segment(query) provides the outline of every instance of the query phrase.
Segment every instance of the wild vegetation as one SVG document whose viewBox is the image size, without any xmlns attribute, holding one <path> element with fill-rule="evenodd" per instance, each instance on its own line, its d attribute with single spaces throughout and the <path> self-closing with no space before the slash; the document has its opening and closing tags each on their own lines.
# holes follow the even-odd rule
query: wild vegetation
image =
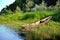
<svg viewBox="0 0 60 40">
<path fill-rule="evenodd" d="M 37 7 L 32 6 L 32 4 L 35 4 L 36 3 L 36 4 L 40 4 L 41 2 L 38 3 L 38 2 L 37 3 L 35 2 L 35 3 L 32 3 L 32 1 L 30 1 L 30 2 L 28 1 L 29 3 L 28 2 L 26 6 L 29 5 L 32 6 L 32 7 L 29 8 L 28 7 L 26 9 L 24 8 L 24 5 L 22 7 L 20 6 L 20 2 L 21 4 L 25 4 L 25 1 L 22 0 L 20 1 L 20 0 L 16 0 L 14 3 L 9 6 L 9 7 L 2 9 L 2 11 L 0 12 L 1 15 L 0 15 L 0 24 L 3 24 L 9 26 L 10 28 L 15 29 L 17 32 L 20 32 L 21 30 L 22 25 L 24 25 L 24 24 L 29 24 L 29 23 L 32 23 L 35 22 L 49 16 L 52 16 L 52 19 L 47 23 L 46 24 L 40 25 L 34 28 L 30 28 L 30 31 L 27 31 L 25 35 L 26 40 L 59 40 L 60 39 L 60 4 L 58 3 L 52 7 L 50 6 L 53 5 L 53 3 L 52 4 L 48 4 L 48 2 L 46 1 L 47 2 L 47 6 L 49 6 L 49 7 L 46 7 L 45 3 L 44 2 L 41 5 L 37 5 Z M 23 10 L 24 11 L 25 10 L 25 12 L 23 12 L 21 10 Z M 26 10 L 28 10 L 27 12 Z M 35 0 L 33 1 L 34 2 Z M 17 2 L 15 3 L 15 2 Z M 14 7 L 12 8 L 12 7 Z M 20 9 L 20 8 L 22 8 Z M 17 9 L 15 10 L 15 9 Z M 35 9 L 37 9 L 35 10 Z M 36 0 L 37 1 L 37 0 Z M 38 0 L 39 1 L 39 0 Z M 52 0 L 51 0 L 52 1 Z M 22 1 L 23 1 L 23 2 Z M 31 3 L 30 2 L 31 2 Z M 56 3 L 56 2 L 55 2 Z M 17 4 L 16 4 L 17 3 Z M 32 3 L 32 4 L 31 3 Z M 23 8 L 22 7 L 23 7 Z M 32 7 L 33 7 L 33 8 Z M 32 8 L 32 9 L 31 9 Z M 29 9 L 30 9 L 30 10 Z M 34 10 L 33 9 L 34 9 Z M 30 12 L 29 12 L 30 11 Z"/>
</svg>

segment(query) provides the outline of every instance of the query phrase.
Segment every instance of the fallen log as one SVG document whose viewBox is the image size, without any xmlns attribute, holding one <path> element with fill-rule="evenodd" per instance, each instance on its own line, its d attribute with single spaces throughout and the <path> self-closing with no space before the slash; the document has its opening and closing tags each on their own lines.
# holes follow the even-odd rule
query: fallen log
<svg viewBox="0 0 60 40">
<path fill-rule="evenodd" d="M 22 26 L 22 31 L 30 30 L 28 29 L 31 27 L 35 27 L 39 25 L 47 23 L 52 17 L 53 16 L 49 16 L 45 18 L 34 23 L 23 25 Z"/>
</svg>

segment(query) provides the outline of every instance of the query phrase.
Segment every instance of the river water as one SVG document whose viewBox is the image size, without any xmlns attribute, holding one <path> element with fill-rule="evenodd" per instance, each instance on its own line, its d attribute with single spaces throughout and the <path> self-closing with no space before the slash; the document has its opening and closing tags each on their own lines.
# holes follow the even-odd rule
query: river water
<svg viewBox="0 0 60 40">
<path fill-rule="evenodd" d="M 24 40 L 24 38 L 20 36 L 13 30 L 5 26 L 1 25 L 0 26 L 0 40 Z"/>
</svg>

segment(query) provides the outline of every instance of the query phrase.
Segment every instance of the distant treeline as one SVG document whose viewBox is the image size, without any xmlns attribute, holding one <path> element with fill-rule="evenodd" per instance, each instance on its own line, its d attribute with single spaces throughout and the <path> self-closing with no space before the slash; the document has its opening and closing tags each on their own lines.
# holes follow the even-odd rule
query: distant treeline
<svg viewBox="0 0 60 40">
<path fill-rule="evenodd" d="M 37 5 L 43 4 L 42 3 L 43 1 L 46 5 L 46 7 L 53 6 L 55 6 L 57 3 L 57 1 L 60 1 L 60 0 L 16 0 L 14 3 L 9 6 L 8 5 L 5 9 L 4 7 L 1 12 L 3 12 L 7 10 L 12 10 L 10 11 L 15 12 L 15 11 L 18 6 L 20 10 L 21 9 L 24 13 L 25 12 L 27 11 L 27 7 L 30 9 L 34 8 L 36 4 Z"/>
</svg>

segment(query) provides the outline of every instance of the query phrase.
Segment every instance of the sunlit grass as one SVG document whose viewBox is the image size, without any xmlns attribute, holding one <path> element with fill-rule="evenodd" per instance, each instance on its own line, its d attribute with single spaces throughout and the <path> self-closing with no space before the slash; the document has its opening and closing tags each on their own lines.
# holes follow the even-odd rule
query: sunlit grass
<svg viewBox="0 0 60 40">
<path fill-rule="evenodd" d="M 43 10 L 39 10 L 41 11 L 30 12 L 22 13 L 18 12 L 11 14 L 4 15 L 0 15 L 0 24 L 3 24 L 9 26 L 11 28 L 12 28 L 17 31 L 21 31 L 20 30 L 22 26 L 22 25 L 27 24 L 29 24 L 35 22 L 44 18 L 48 16 L 52 16 L 53 17 L 52 20 L 51 19 L 48 23 L 41 25 L 40 25 L 34 28 L 31 28 L 30 31 L 27 32 L 26 37 L 27 40 L 29 39 L 30 40 L 44 40 L 45 38 L 49 39 L 47 38 L 52 37 L 54 40 L 56 35 L 60 35 L 60 30 L 59 32 L 60 28 L 60 22 L 57 20 L 59 20 L 59 16 L 58 15 L 60 15 L 59 12 L 60 14 L 60 12 L 56 11 L 51 11 Z M 55 14 L 57 14 L 57 17 L 56 16 Z M 54 19 L 55 19 L 55 20 L 54 21 Z M 56 20 L 58 21 L 55 21 Z"/>
</svg>

